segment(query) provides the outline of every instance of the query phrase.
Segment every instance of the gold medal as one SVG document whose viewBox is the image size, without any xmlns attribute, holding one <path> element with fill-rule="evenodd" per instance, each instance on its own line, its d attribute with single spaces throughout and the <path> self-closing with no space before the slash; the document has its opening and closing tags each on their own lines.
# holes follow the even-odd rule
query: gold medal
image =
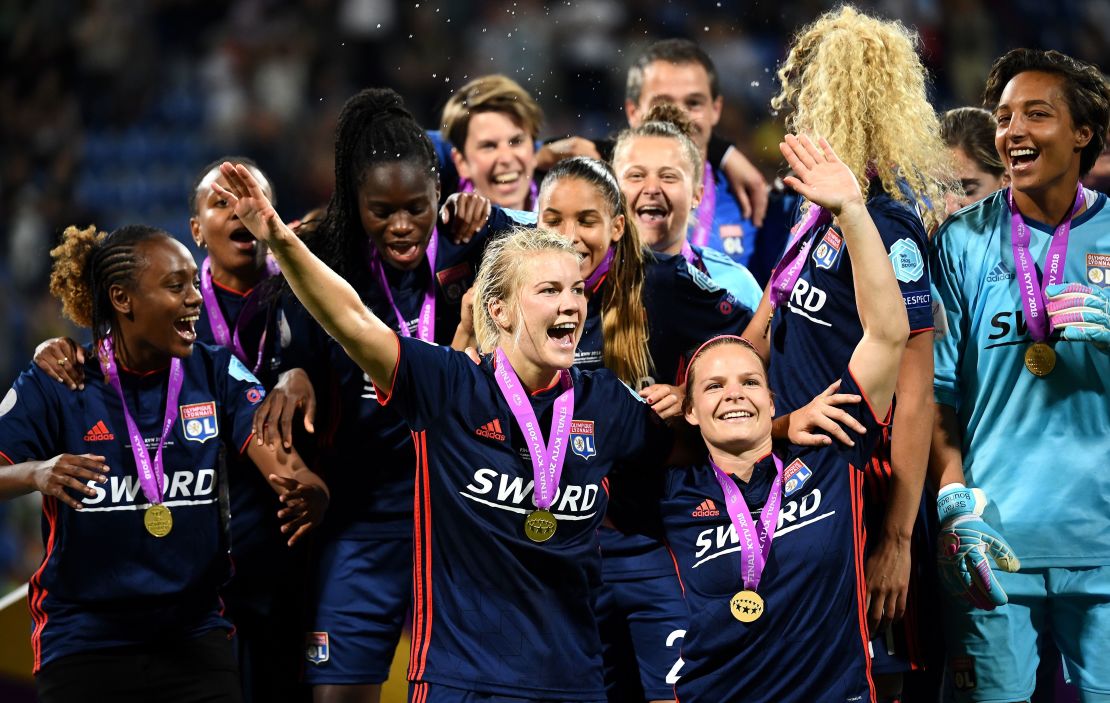
<svg viewBox="0 0 1110 703">
<path fill-rule="evenodd" d="M 1050 346 L 1042 342 L 1035 342 L 1027 346 L 1024 357 L 1024 362 L 1027 369 L 1036 376 L 1041 377 L 1045 377 L 1054 369 L 1056 362 L 1056 355 L 1054 349 Z"/>
<path fill-rule="evenodd" d="M 553 514 L 549 511 L 545 509 L 537 509 L 526 516 L 524 527 L 525 535 L 534 542 L 539 543 L 545 542 L 552 537 L 557 528 L 557 521 Z"/>
<path fill-rule="evenodd" d="M 764 602 L 761 596 L 754 591 L 746 589 L 734 595 L 730 600 L 730 608 L 733 616 L 742 623 L 751 623 L 760 618 L 764 611 Z"/>
<path fill-rule="evenodd" d="M 151 506 L 144 512 L 144 525 L 147 531 L 153 536 L 159 538 L 164 537 L 171 532 L 173 524 L 173 520 L 171 512 L 164 504 L 156 504 Z"/>
</svg>

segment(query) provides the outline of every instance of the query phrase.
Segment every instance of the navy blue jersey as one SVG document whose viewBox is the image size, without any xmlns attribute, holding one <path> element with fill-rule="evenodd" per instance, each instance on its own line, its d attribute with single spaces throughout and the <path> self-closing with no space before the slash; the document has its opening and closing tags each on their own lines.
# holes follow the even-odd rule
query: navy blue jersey
<svg viewBox="0 0 1110 703">
<path fill-rule="evenodd" d="M 655 421 L 652 411 L 607 371 L 570 370 L 575 394 L 568 453 L 552 509 L 559 526 L 551 540 L 538 545 L 524 536 L 524 517 L 532 509 L 533 473 L 525 441 L 494 378 L 490 359 L 477 366 L 465 354 L 402 337 L 393 390 L 378 395 L 406 419 L 416 443 L 413 639 L 409 679 L 516 697 L 568 700 L 604 700 L 600 646 L 592 602 L 600 581 L 600 559 L 595 535 L 608 503 L 601 483 L 616 463 L 643 470 L 666 455 L 671 438 Z M 541 428 L 549 428 L 553 402 L 562 389 L 558 385 L 532 394 L 531 401 Z"/>
<path fill-rule="evenodd" d="M 165 538 L 153 538 L 143 527 L 143 514 L 149 503 L 141 490 L 118 395 L 104 379 L 96 354 L 86 347 L 85 391 L 73 393 L 33 365 L 21 375 L 3 403 L 0 418 L 0 451 L 12 463 L 50 458 L 62 453 L 103 455 L 110 470 L 108 483 L 88 482 L 97 495 L 81 497 L 85 510 L 75 511 L 50 495 L 43 498 L 42 533 L 46 554 L 30 583 L 35 669 L 56 658 L 75 652 L 191 636 L 213 628 L 230 626 L 221 616 L 217 589 L 230 573 L 220 496 L 224 470 L 220 460 L 221 448 L 238 455 L 251 435 L 251 420 L 265 391 L 247 369 L 225 349 L 195 343 L 192 355 L 183 359 L 184 381 L 179 400 L 178 418 L 166 440 L 164 451 L 164 503 L 173 513 L 173 529 Z M 152 455 L 161 435 L 169 370 L 140 375 L 121 369 L 120 380 L 130 409 Z"/>
<path fill-rule="evenodd" d="M 739 539 L 726 511 L 723 492 L 708 461 L 647 476 L 615 476 L 610 515 L 619 526 L 665 538 L 678 566 L 690 618 L 682 646 L 683 667 L 676 688 L 677 698 L 685 703 L 729 701 L 759 702 L 872 700 L 864 593 L 862 504 L 863 468 L 884 425 L 866 403 L 844 407 L 867 427 L 865 435 L 853 437 L 856 446 L 799 447 L 790 445 L 777 450 L 784 462 L 783 505 L 758 590 L 765 602 L 765 613 L 751 624 L 740 623 L 730 612 L 730 598 L 743 589 Z M 757 463 L 748 483 L 736 481 L 754 517 L 767 500 L 776 469 L 770 454 Z M 850 373 L 843 373 L 842 392 L 863 394 Z"/>
<path fill-rule="evenodd" d="M 371 380 L 295 300 L 283 300 L 280 328 L 282 369 L 303 368 L 310 374 L 318 399 L 317 439 L 320 444 L 319 466 L 332 493 L 328 519 L 321 527 L 325 533 L 341 533 L 347 537 L 407 537 L 411 535 L 414 456 L 411 435 L 403 420 L 393 409 L 380 406 Z M 440 236 L 436 265 L 435 342 L 450 344 L 459 322 L 461 298 L 471 286 L 489 237 L 521 222 L 520 214 L 493 206 L 488 224 L 465 245 L 453 245 L 446 236 Z M 405 319 L 401 322 L 375 277 L 358 293 L 369 309 L 386 324 L 399 331 L 402 324 L 414 335 L 431 273 L 425 263 L 410 272 L 383 266 L 397 308 Z"/>
<path fill-rule="evenodd" d="M 265 387 L 270 388 L 277 379 L 271 368 L 275 343 L 274 335 L 268 332 L 264 341 L 263 334 L 274 323 L 271 306 L 262 306 L 245 324 L 241 332 L 241 342 L 247 357 L 245 363 Z M 233 332 L 249 296 L 261 294 L 257 287 L 247 292 L 239 292 L 213 281 L 213 290 L 223 316 L 229 328 L 229 332 Z M 195 326 L 198 341 L 213 345 L 218 345 L 211 328 L 211 314 L 202 308 L 202 313 Z M 263 340 L 265 344 L 257 371 L 259 345 Z"/>
<path fill-rule="evenodd" d="M 777 414 L 782 415 L 806 405 L 841 375 L 863 333 L 856 305 L 851 260 L 843 239 L 835 228 L 822 225 L 812 235 L 815 240 L 788 301 L 777 309 L 772 319 L 770 384 L 776 393 L 775 406 Z M 911 333 L 931 330 L 933 325 L 928 260 L 928 241 L 920 216 L 908 205 L 897 201 L 882 190 L 878 181 L 873 181 L 866 207 L 888 251 L 906 305 Z"/>
</svg>

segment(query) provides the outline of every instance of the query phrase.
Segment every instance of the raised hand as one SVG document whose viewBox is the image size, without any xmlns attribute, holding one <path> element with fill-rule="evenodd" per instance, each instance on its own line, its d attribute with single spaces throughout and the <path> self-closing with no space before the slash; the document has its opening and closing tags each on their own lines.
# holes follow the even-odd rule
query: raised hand
<svg viewBox="0 0 1110 703">
<path fill-rule="evenodd" d="M 1006 541 L 980 517 L 987 503 L 986 496 L 978 489 L 972 490 L 961 484 L 951 484 L 941 489 L 938 495 L 938 510 L 941 520 L 941 530 L 938 542 L 938 569 L 942 582 L 949 593 L 965 600 L 978 609 L 991 610 L 1008 602 L 1008 598 L 994 574 L 988 561 L 989 556 L 1001 570 L 1015 573 L 1020 567 L 1020 562 Z"/>
<path fill-rule="evenodd" d="M 228 183 L 228 187 L 224 188 L 216 182 L 212 182 L 212 188 L 231 204 L 237 217 L 258 240 L 268 243 L 272 248 L 295 236 L 291 229 L 283 223 L 270 201 L 248 168 L 242 165 L 225 162 L 220 167 L 220 171 Z"/>
<path fill-rule="evenodd" d="M 51 459 L 39 463 L 32 468 L 31 477 L 34 489 L 45 495 L 53 496 L 75 510 L 82 510 L 83 505 L 69 494 L 69 490 L 91 497 L 96 495 L 95 490 L 87 485 L 87 481 L 106 482 L 109 469 L 103 456 L 87 454 L 78 455 L 61 454 Z"/>
<path fill-rule="evenodd" d="M 824 138 L 819 139 L 820 150 L 805 134 L 799 138 L 788 134 L 780 145 L 780 150 L 796 175 L 784 177 L 784 183 L 793 188 L 809 201 L 828 210 L 835 216 L 839 215 L 845 206 L 852 202 L 864 203 L 864 198 L 855 175 L 838 157 Z"/>
<path fill-rule="evenodd" d="M 322 484 L 302 483 L 294 478 L 272 474 L 267 478 L 278 492 L 278 496 L 284 507 L 277 513 L 277 517 L 283 521 L 281 532 L 289 536 L 288 545 L 292 546 L 307 532 L 321 524 L 329 502 L 329 496 Z"/>
<path fill-rule="evenodd" d="M 44 341 L 36 348 L 33 360 L 35 364 L 57 381 L 64 384 L 71 390 L 84 390 L 84 370 L 85 356 L 83 348 L 73 340 L 67 337 L 58 337 Z"/>
<path fill-rule="evenodd" d="M 685 395 L 684 387 L 665 384 L 653 384 L 639 391 L 640 397 L 644 399 L 661 420 L 665 420 L 682 415 L 682 411 Z"/>
<path fill-rule="evenodd" d="M 1046 306 L 1052 329 L 1061 332 L 1062 340 L 1091 342 L 1104 351 L 1110 351 L 1110 296 L 1104 288 L 1090 287 L 1074 283 L 1051 285 L 1046 288 Z"/>
<path fill-rule="evenodd" d="M 451 240 L 457 243 L 467 243 L 488 221 L 491 211 L 491 203 L 489 199 L 476 193 L 455 193 L 448 197 L 440 211 L 440 217 L 443 223 L 448 226 L 448 232 Z"/>
</svg>

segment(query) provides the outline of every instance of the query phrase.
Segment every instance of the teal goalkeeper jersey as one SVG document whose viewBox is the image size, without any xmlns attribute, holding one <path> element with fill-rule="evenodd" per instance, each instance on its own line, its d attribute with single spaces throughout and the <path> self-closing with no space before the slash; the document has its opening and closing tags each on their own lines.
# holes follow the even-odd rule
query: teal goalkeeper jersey
<svg viewBox="0 0 1110 703">
<path fill-rule="evenodd" d="M 938 301 L 934 391 L 937 402 L 956 407 L 963 436 L 963 462 L 968 484 L 984 489 L 991 501 L 983 517 L 1008 540 L 1026 568 L 1110 565 L 1110 352 L 1088 343 L 1059 341 L 1057 333 L 1048 340 L 1058 355 L 1055 369 L 1045 378 L 1037 378 L 1024 368 L 1024 352 L 1031 339 L 1025 321 L 1011 245 L 1009 208 L 1004 190 L 951 216 L 934 239 L 933 265 L 934 299 Z M 1106 196 L 1085 190 L 1087 209 L 1072 222 L 1065 267 L 1065 281 L 1105 288 L 1110 282 L 1110 217 Z M 1054 228 L 1026 219 L 1032 231 L 1031 251 L 1041 273 Z"/>
</svg>

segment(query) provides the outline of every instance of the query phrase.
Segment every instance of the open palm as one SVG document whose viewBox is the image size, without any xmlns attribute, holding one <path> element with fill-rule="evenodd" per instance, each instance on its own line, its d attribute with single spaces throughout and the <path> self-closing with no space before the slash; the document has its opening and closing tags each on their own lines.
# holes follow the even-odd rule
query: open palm
<svg viewBox="0 0 1110 703">
<path fill-rule="evenodd" d="M 253 175 L 244 165 L 225 162 L 220 166 L 220 171 L 229 184 L 226 188 L 214 182 L 211 187 L 231 204 L 237 217 L 257 239 L 272 245 L 288 236 L 295 236 L 281 220 L 276 211 Z"/>
<path fill-rule="evenodd" d="M 786 177 L 783 181 L 811 202 L 828 210 L 835 215 L 839 215 L 844 206 L 853 200 L 864 201 L 857 179 L 851 171 L 838 157 L 824 138 L 819 139 L 820 149 L 806 136 L 797 137 L 787 134 L 779 149 L 787 160 L 795 175 Z"/>
</svg>

